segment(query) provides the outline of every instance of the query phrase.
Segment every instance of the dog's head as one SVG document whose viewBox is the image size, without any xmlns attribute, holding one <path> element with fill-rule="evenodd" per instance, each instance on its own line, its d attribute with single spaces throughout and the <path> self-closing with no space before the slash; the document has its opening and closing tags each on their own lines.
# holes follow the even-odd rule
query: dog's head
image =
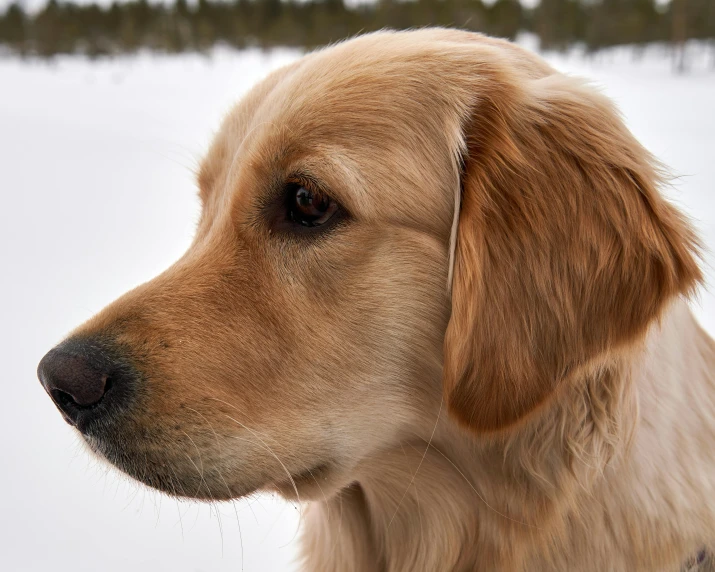
<svg viewBox="0 0 715 572">
<path fill-rule="evenodd" d="M 693 254 L 695 240 L 680 215 L 657 194 L 658 177 L 648 155 L 629 134 L 609 102 L 580 82 L 558 74 L 536 57 L 508 43 L 456 31 L 428 31 L 372 34 L 314 53 L 271 75 L 254 89 L 226 119 L 199 171 L 203 212 L 192 247 L 170 269 L 115 301 L 46 355 L 39 367 L 39 378 L 67 420 L 76 427 L 93 450 L 135 478 L 172 494 L 215 499 L 240 496 L 266 487 L 310 497 L 350 484 L 358 462 L 432 427 L 443 398 L 450 415 L 474 435 L 502 431 L 532 416 L 577 372 L 639 341 L 670 299 L 693 288 L 700 276 Z"/>
</svg>

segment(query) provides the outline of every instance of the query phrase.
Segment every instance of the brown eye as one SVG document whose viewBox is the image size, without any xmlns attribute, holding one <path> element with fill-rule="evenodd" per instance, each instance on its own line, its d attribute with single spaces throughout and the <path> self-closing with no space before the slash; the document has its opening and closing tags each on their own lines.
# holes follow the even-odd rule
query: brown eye
<svg viewBox="0 0 715 572">
<path fill-rule="evenodd" d="M 288 216 L 290 220 L 297 224 L 304 226 L 312 227 L 319 226 L 327 222 L 335 213 L 338 209 L 338 205 L 333 199 L 323 192 L 312 190 L 298 183 L 290 183 L 287 188 L 287 196 Z"/>
</svg>

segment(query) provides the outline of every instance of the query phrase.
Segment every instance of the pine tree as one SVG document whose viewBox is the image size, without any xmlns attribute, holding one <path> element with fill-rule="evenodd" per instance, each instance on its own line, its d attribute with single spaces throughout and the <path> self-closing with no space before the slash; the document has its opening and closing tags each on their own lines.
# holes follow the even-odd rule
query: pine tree
<svg viewBox="0 0 715 572">
<path fill-rule="evenodd" d="M 564 49 L 574 42 L 584 38 L 586 17 L 582 3 L 577 0 L 542 0 L 535 13 L 535 30 L 539 37 L 542 48 Z"/>
<path fill-rule="evenodd" d="M 389 27 L 398 29 L 423 27 L 429 25 L 451 26 L 513 39 L 520 30 L 533 30 L 539 35 L 542 47 L 560 49 L 584 41 L 591 51 L 618 44 L 643 44 L 654 41 L 669 41 L 677 48 L 679 69 L 685 67 L 684 46 L 687 39 L 711 40 L 715 52 L 715 0 L 674 0 L 666 7 L 657 8 L 654 0 L 544 0 L 533 10 L 524 10 L 518 0 L 496 0 L 485 5 L 482 0 L 380 0 L 374 3 L 345 6 L 345 0 L 201 0 L 193 7 L 184 0 L 175 0 L 174 4 L 150 3 L 146 0 L 117 0 L 108 8 L 50 0 L 37 14 L 27 15 L 14 3 L 0 17 L 0 43 L 18 52 L 30 51 L 48 57 L 58 53 L 79 52 L 97 55 L 138 50 L 143 47 L 167 51 L 204 50 L 221 41 L 236 46 L 285 46 L 314 47 L 357 34 Z"/>
<path fill-rule="evenodd" d="M 26 44 L 27 40 L 26 31 L 26 16 L 21 6 L 16 3 L 12 3 L 0 18 L 0 41 L 6 44 L 12 49 L 20 53 L 25 53 L 27 48 Z"/>
</svg>

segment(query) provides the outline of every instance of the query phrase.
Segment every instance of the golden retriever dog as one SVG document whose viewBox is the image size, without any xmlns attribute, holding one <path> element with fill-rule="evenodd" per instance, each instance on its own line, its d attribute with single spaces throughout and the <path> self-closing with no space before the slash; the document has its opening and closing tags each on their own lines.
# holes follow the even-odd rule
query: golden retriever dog
<svg viewBox="0 0 715 572">
<path fill-rule="evenodd" d="M 611 103 L 585 82 L 560 74 L 536 56 L 512 44 L 464 31 L 428 30 L 369 34 L 309 55 L 268 76 L 230 112 L 201 165 L 198 181 L 203 210 L 193 243 L 183 257 L 161 275 L 122 296 L 52 349 L 39 364 L 39 379 L 61 411 L 94 452 L 137 480 L 172 495 L 220 501 L 267 489 L 306 504 L 302 567 L 310 572 L 561 571 L 672 571 L 709 568 L 715 536 L 715 344 L 696 323 L 685 300 L 701 283 L 697 239 L 685 218 L 661 196 L 662 173 L 655 161 L 631 135 Z"/>
</svg>

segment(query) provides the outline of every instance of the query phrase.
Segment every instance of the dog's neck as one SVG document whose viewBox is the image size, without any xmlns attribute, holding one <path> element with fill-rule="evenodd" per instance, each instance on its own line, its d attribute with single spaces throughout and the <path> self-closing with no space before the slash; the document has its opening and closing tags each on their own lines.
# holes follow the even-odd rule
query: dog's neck
<svg viewBox="0 0 715 572">
<path fill-rule="evenodd" d="M 306 553 L 321 566 L 306 568 L 312 570 L 467 570 L 477 562 L 493 562 L 491 569 L 504 569 L 505 555 L 516 563 L 524 558 L 515 548 L 529 546 L 529 542 L 509 542 L 517 538 L 537 539 L 545 524 L 552 523 L 603 470 L 608 460 L 619 454 L 627 440 L 635 415 L 627 367 L 602 368 L 585 376 L 580 387 L 566 387 L 547 415 L 503 436 L 476 436 L 455 424 L 442 407 L 432 413 L 431 422 L 426 421 L 421 439 L 408 439 L 395 449 L 381 453 L 360 466 L 358 482 L 333 499 L 310 509 L 309 521 Z M 346 564 L 345 553 L 355 554 L 350 564 Z M 370 554 L 378 561 L 360 562 Z"/>
<path fill-rule="evenodd" d="M 540 414 L 502 435 L 476 436 L 452 422 L 444 409 L 435 409 L 426 420 L 419 439 L 407 439 L 396 448 L 377 455 L 359 466 L 357 483 L 329 501 L 310 507 L 306 529 L 306 554 L 311 555 L 307 570 L 375 571 L 460 570 L 482 570 L 557 569 L 550 559 L 563 557 L 548 550 L 565 552 L 569 542 L 578 542 L 578 534 L 588 535 L 588 522 L 574 524 L 583 513 L 621 517 L 624 527 L 640 510 L 617 506 L 619 495 L 611 487 L 622 486 L 634 503 L 640 500 L 632 493 L 641 473 L 636 435 L 639 384 L 646 383 L 649 373 L 642 364 L 658 362 L 653 358 L 673 341 L 661 339 L 657 326 L 645 346 L 617 361 L 593 369 L 566 386 Z M 675 571 L 691 550 L 697 555 L 698 545 L 671 548 Z M 652 552 L 653 562 L 663 562 L 663 554 L 644 544 L 641 562 Z M 657 395 L 658 389 L 647 388 L 648 395 Z M 668 331 L 685 331 L 686 325 Z M 667 351 L 682 352 L 680 346 Z M 709 342 L 699 330 L 696 335 Z M 710 343 L 704 351 L 714 351 Z"/>
</svg>

